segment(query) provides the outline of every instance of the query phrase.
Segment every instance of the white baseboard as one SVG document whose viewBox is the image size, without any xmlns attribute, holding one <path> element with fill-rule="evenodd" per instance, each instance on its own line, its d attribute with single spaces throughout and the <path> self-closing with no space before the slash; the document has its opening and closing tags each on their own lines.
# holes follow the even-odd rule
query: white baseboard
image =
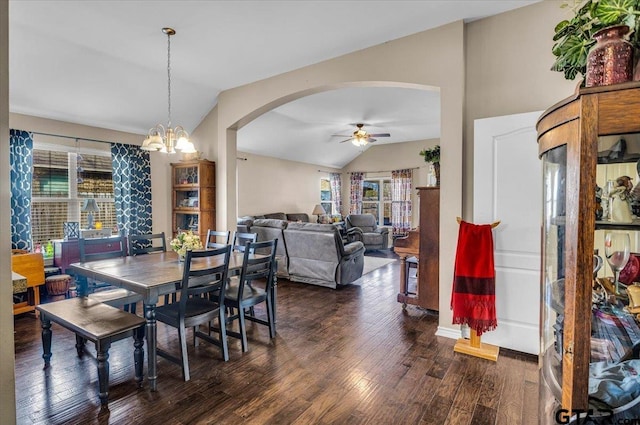
<svg viewBox="0 0 640 425">
<path fill-rule="evenodd" d="M 498 327 L 495 331 L 487 332 L 482 335 L 482 342 L 525 353 L 536 355 L 539 353 L 539 328 L 535 325 L 519 322 L 503 320 L 498 319 Z M 452 339 L 457 339 L 464 337 L 460 328 L 455 329 L 439 326 L 435 334 L 436 336 L 440 336 Z"/>
<path fill-rule="evenodd" d="M 435 334 L 436 336 L 440 336 L 452 339 L 457 339 L 461 338 L 461 333 L 459 327 L 458 329 L 454 329 L 446 327 L 438 326 L 438 328 Z"/>
</svg>

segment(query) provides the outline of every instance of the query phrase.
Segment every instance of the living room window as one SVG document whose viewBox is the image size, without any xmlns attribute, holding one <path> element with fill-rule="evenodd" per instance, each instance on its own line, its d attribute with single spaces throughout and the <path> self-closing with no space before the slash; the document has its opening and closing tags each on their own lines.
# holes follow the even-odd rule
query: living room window
<svg viewBox="0 0 640 425">
<path fill-rule="evenodd" d="M 387 178 L 382 178 L 378 179 L 367 179 L 363 181 L 362 213 L 368 213 L 373 214 L 376 218 L 377 225 L 391 225 L 392 198 L 391 185 L 391 180 Z"/>
<path fill-rule="evenodd" d="M 334 203 L 332 197 L 330 178 L 321 178 L 320 185 L 320 202 L 326 213 L 327 214 L 332 214 L 333 208 Z"/>
<path fill-rule="evenodd" d="M 80 212 L 85 199 L 94 198 L 101 212 L 94 213 L 94 222 L 101 222 L 104 228 L 113 228 L 116 224 L 111 157 L 108 152 L 81 151 L 73 152 L 59 151 L 47 146 L 34 146 L 33 155 L 33 170 L 31 218 L 33 244 L 46 244 L 49 240 L 63 238 L 63 222 L 79 222 L 81 228 L 87 228 L 87 214 Z"/>
</svg>

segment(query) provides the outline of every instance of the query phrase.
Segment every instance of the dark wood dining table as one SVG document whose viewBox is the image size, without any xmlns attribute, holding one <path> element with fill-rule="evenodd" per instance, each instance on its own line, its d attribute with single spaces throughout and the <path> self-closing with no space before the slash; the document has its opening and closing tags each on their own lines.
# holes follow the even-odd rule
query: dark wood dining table
<svg viewBox="0 0 640 425">
<path fill-rule="evenodd" d="M 80 263 L 72 263 L 69 268 L 78 278 L 78 295 L 82 296 L 87 294 L 87 278 L 93 279 L 130 290 L 143 296 L 144 312 L 146 323 L 146 335 L 148 351 L 148 370 L 147 377 L 151 390 L 155 391 L 157 387 L 157 353 L 156 349 L 157 329 L 155 310 L 159 297 L 176 292 L 183 277 L 183 263 L 179 261 L 178 256 L 174 251 L 154 254 L 131 256 Z M 244 253 L 232 251 L 229 262 L 229 275 L 238 274 L 242 266 Z M 193 260 L 192 269 L 215 266 L 216 257 Z M 272 295 L 275 300 L 275 291 Z"/>
</svg>

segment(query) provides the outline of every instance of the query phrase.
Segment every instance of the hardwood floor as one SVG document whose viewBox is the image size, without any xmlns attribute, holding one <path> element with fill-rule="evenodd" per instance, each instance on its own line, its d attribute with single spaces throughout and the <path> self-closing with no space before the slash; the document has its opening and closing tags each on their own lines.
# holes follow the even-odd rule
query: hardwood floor
<svg viewBox="0 0 640 425">
<path fill-rule="evenodd" d="M 17 416 L 19 424 L 402 424 L 537 424 L 538 377 L 536 358 L 502 349 L 497 363 L 452 352 L 455 340 L 435 336 L 438 315 L 409 306 L 405 312 L 396 300 L 400 262 L 393 262 L 364 276 L 354 284 L 337 290 L 279 280 L 277 337 L 270 342 L 267 327 L 248 322 L 249 352 L 242 354 L 238 340 L 230 338 L 230 362 L 222 362 L 218 348 L 203 342 L 188 349 L 192 380 L 183 383 L 179 367 L 160 358 L 158 366 L 158 392 L 136 387 L 133 368 L 133 344 L 126 340 L 115 343 L 110 350 L 110 401 L 108 410 L 101 410 L 98 396 L 97 373 L 93 356 L 76 357 L 74 335 L 54 323 L 51 368 L 43 369 L 39 321 L 30 313 L 15 318 Z M 158 324 L 158 344 L 178 352 L 177 335 L 174 329 Z M 372 255 L 394 257 L 392 251 Z"/>
</svg>

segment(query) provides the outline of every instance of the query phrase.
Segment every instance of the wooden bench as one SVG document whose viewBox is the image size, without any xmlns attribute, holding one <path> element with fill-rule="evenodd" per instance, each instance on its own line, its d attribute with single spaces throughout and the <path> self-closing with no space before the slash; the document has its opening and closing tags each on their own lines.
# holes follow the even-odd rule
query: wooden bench
<svg viewBox="0 0 640 425">
<path fill-rule="evenodd" d="M 76 333 L 76 347 L 78 356 L 83 356 L 86 339 L 95 343 L 99 385 L 99 396 L 102 406 L 107 406 L 108 402 L 109 373 L 108 350 L 113 342 L 132 336 L 134 340 L 134 354 L 135 374 L 138 386 L 142 386 L 143 374 L 144 343 L 145 319 L 111 306 L 99 302 L 86 297 L 78 297 L 39 305 L 35 307 L 40 313 L 42 328 L 43 356 L 46 368 L 50 365 L 52 336 L 51 321 Z"/>
</svg>

